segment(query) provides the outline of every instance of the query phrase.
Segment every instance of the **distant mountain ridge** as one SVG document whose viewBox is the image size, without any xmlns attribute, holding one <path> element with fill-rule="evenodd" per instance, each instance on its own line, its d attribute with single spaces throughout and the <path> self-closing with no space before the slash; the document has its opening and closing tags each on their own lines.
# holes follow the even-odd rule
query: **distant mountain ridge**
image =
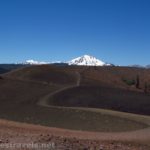
<svg viewBox="0 0 150 150">
<path fill-rule="evenodd" d="M 39 61 L 38 61 L 30 59 L 31 60 L 27 60 L 24 62 L 22 63 L 25 64 L 35 65 L 46 64 L 50 64 L 50 62 L 46 62 L 42 61 L 43 62 Z"/>
<path fill-rule="evenodd" d="M 52 62 L 40 61 L 29 59 L 31 60 L 27 60 L 22 63 L 18 63 L 16 64 L 31 65 L 41 65 L 48 64 L 67 65 L 85 66 L 117 66 L 111 63 L 107 63 L 101 60 L 96 58 L 96 57 L 89 55 L 84 55 L 73 59 L 69 61 L 64 62 L 62 61 L 56 61 Z M 150 67 L 150 65 L 143 66 L 136 64 L 138 65 L 129 65 L 125 67 L 129 67 L 144 68 L 149 69 Z M 120 66 L 119 64 L 118 66 Z"/>
<path fill-rule="evenodd" d="M 23 63 L 23 64 L 34 65 L 50 64 L 57 64 L 61 63 L 59 64 L 64 63 L 70 65 L 85 66 L 110 66 L 113 64 L 109 64 L 102 61 L 98 59 L 93 56 L 88 55 L 84 55 L 80 57 L 77 57 L 77 58 L 70 60 L 72 61 L 64 62 L 59 61 L 53 62 L 38 61 L 34 60 L 30 59 L 32 60 L 27 60 L 24 62 Z"/>
</svg>

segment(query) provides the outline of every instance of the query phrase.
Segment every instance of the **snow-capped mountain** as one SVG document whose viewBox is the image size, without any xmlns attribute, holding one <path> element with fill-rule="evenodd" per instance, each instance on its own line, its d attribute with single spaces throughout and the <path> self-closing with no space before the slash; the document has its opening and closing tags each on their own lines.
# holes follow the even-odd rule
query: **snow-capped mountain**
<svg viewBox="0 0 150 150">
<path fill-rule="evenodd" d="M 102 61 L 92 56 L 88 55 L 84 55 L 80 57 L 79 57 L 67 62 L 58 61 L 52 62 L 38 61 L 30 59 L 32 60 L 27 60 L 22 64 L 32 65 L 36 65 L 51 64 L 63 64 L 72 65 L 87 66 L 112 66 L 112 64 L 109 64 Z"/>
<path fill-rule="evenodd" d="M 68 62 L 69 65 L 73 65 L 88 66 L 108 66 L 111 64 L 108 64 L 92 56 L 88 55 L 84 55 L 84 56 L 79 57 L 72 60 Z"/>
</svg>

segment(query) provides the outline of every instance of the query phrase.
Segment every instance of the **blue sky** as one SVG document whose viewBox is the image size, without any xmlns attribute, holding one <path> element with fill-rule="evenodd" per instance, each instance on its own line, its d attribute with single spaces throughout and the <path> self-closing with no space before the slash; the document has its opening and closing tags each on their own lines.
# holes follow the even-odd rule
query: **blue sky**
<svg viewBox="0 0 150 150">
<path fill-rule="evenodd" d="M 0 2 L 0 63 L 21 62 L 27 59 L 35 59 L 41 61 L 69 60 L 80 55 L 89 54 L 94 56 L 104 61 L 120 65 L 137 64 L 145 65 L 150 63 L 150 0 L 4 0 Z"/>
</svg>

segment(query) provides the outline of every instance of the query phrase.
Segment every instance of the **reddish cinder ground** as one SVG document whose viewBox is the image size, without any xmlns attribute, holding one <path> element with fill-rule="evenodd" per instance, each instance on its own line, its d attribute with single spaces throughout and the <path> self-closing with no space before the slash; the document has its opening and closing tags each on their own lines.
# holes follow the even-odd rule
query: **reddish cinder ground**
<svg viewBox="0 0 150 150">
<path fill-rule="evenodd" d="M 49 150 L 53 149 L 58 150 L 150 150 L 150 148 L 149 139 L 143 141 L 138 139 L 128 140 L 125 138 L 123 141 L 123 137 L 120 141 L 118 138 L 114 139 L 108 138 L 106 134 L 102 133 L 94 133 L 90 132 L 74 131 L 68 130 L 55 128 L 51 128 L 42 126 L 25 124 L 26 123 L 19 123 L 11 121 L 4 120 L 0 120 L 0 145 L 5 144 L 7 145 L 16 143 L 29 144 L 33 143 L 36 144 L 49 144 L 50 147 L 46 148 L 43 148 L 45 150 Z M 6 149 L 15 150 L 20 149 L 18 150 L 23 150 L 23 148 L 10 147 L 5 148 L 0 147 L 0 149 L 4 150 Z M 26 150 L 30 149 L 31 150 L 36 148 L 24 148 Z M 38 149 L 42 150 L 42 148 Z"/>
</svg>

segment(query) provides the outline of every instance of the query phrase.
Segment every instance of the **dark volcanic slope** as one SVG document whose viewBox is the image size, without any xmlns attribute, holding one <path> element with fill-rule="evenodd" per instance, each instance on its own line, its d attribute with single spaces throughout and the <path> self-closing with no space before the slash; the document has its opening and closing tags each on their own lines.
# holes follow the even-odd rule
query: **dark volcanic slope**
<svg viewBox="0 0 150 150">
<path fill-rule="evenodd" d="M 9 72 L 9 70 L 2 68 L 0 68 L 0 74 L 2 74 L 8 72 Z"/>
<path fill-rule="evenodd" d="M 13 70 L 24 67 L 27 65 L 15 64 L 0 64 L 0 74 L 2 74 L 10 71 Z"/>
<path fill-rule="evenodd" d="M 43 65 L 41 66 L 32 66 L 24 68 L 18 69 L 7 74 L 3 75 L 3 79 L 0 79 L 0 118 L 2 118 L 14 120 L 40 124 L 49 126 L 67 128 L 72 129 L 96 131 L 121 131 L 118 129 L 122 129 L 124 131 L 137 129 L 145 127 L 145 125 L 128 120 L 106 115 L 102 115 L 95 112 L 86 112 L 82 110 L 78 111 L 65 108 L 48 108 L 36 105 L 39 99 L 50 93 L 58 90 L 65 87 L 73 86 L 77 86 L 77 80 L 80 74 L 81 79 L 80 81 L 81 87 L 77 87 L 65 92 L 66 91 L 62 92 L 57 95 L 55 103 L 54 102 L 51 104 L 70 106 L 78 106 L 99 107 L 124 111 L 128 111 L 136 113 L 149 114 L 149 110 L 148 109 L 150 105 L 149 96 L 144 94 L 143 91 L 143 86 L 146 81 L 149 85 L 150 75 L 149 77 L 150 70 L 129 68 L 109 67 L 88 67 L 66 66 Z M 128 80 L 132 78 L 136 78 L 138 73 L 140 80 L 140 86 L 142 89 L 136 89 L 135 86 L 129 86 L 122 80 L 122 76 L 123 77 Z M 143 106 L 139 111 L 139 105 Z M 112 124 L 110 124 L 107 120 L 111 120 Z M 138 98 L 136 100 L 135 97 L 137 94 Z M 71 94 L 68 97 L 68 92 Z M 132 92 L 134 91 L 138 93 Z"/>
<path fill-rule="evenodd" d="M 81 87 L 76 87 L 59 93 L 49 99 L 49 105 L 61 106 L 72 107 L 85 107 L 98 108 L 102 108 L 120 111 L 128 112 L 133 113 L 150 115 L 150 94 L 146 94 L 141 92 L 133 91 L 128 91 L 130 90 L 116 88 L 99 86 L 79 86 Z"/>
<path fill-rule="evenodd" d="M 67 85 L 76 83 L 76 76 L 75 72 L 74 72 L 70 70 L 66 70 L 66 68 L 64 67 L 59 67 L 51 65 L 41 65 L 39 66 L 31 66 L 14 71 L 6 75 L 5 76 L 9 78 L 22 80 L 26 81 L 34 81 L 43 83 L 52 84 L 65 84 Z"/>
<path fill-rule="evenodd" d="M 57 89 L 59 87 L 52 87 L 49 85 L 45 85 L 40 83 L 36 83 L 24 82 L 15 80 L 7 79 L 2 79 L 4 80 L 0 80 L 0 118 L 8 119 L 11 120 L 24 122 L 44 125 L 54 127 L 66 128 L 71 129 L 81 130 L 100 131 L 108 131 L 106 132 L 115 131 L 126 131 L 135 130 L 147 127 L 147 125 L 126 119 L 123 119 L 118 117 L 107 115 L 102 115 L 98 113 L 79 110 L 78 111 L 74 110 L 59 108 L 48 108 L 36 105 L 37 102 L 39 98 L 44 96 L 44 95 Z M 107 121 L 109 120 L 110 122 Z"/>
<path fill-rule="evenodd" d="M 82 77 L 82 82 L 83 84 L 94 85 L 102 85 L 106 86 L 107 85 L 113 87 L 120 87 L 134 89 L 135 86 L 129 86 L 126 81 L 125 83 L 124 80 L 128 81 L 132 81 L 132 80 L 136 81 L 137 76 L 139 76 L 140 84 L 140 88 L 144 89 L 145 83 L 150 86 L 150 69 L 126 67 L 85 67 L 81 72 L 83 79 Z"/>
<path fill-rule="evenodd" d="M 31 66 L 15 71 L 12 72 L 7 75 L 7 77 L 17 79 L 45 82 L 48 83 L 65 84 L 69 85 L 70 84 L 74 84 L 76 81 L 76 72 L 79 72 L 81 76 L 81 80 L 80 84 L 83 85 L 93 85 L 115 87 L 137 90 L 134 85 L 128 85 L 128 81 L 129 82 L 134 80 L 136 82 L 137 75 L 139 77 L 140 85 L 138 91 L 141 90 L 139 89 L 144 90 L 145 82 L 149 88 L 150 90 L 150 69 L 135 68 L 129 67 L 97 67 L 77 66 L 64 66 L 46 65 L 42 65 L 40 66 Z"/>
</svg>

